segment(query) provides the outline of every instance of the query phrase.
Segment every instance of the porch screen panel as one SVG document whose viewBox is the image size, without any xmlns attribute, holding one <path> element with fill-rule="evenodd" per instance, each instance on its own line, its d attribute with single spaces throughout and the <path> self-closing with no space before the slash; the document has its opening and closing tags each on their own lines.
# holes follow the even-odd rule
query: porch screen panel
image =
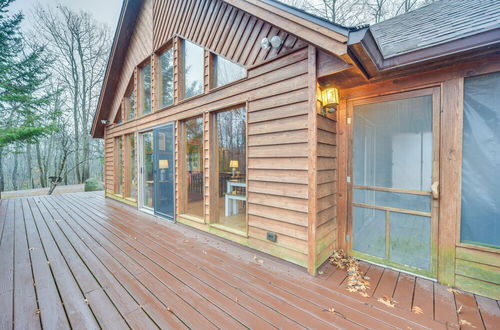
<svg viewBox="0 0 500 330">
<path fill-rule="evenodd" d="M 500 73 L 495 73 L 468 78 L 464 82 L 464 108 L 463 131 L 462 178 L 461 235 L 462 242 L 482 245 L 499 248 L 500 244 Z"/>
<path fill-rule="evenodd" d="M 367 255 L 383 259 L 388 262 L 430 271 L 431 204 L 432 164 L 432 97 L 429 95 L 383 102 L 359 105 L 354 107 L 353 148 L 353 249 Z"/>
</svg>

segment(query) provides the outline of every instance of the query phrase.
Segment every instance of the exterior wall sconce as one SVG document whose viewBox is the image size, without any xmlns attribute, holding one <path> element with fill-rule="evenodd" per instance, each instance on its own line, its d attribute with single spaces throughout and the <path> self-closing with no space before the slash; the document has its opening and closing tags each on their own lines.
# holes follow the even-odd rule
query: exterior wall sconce
<svg viewBox="0 0 500 330">
<path fill-rule="evenodd" d="M 337 107 L 339 103 L 339 93 L 337 88 L 329 87 L 330 88 L 326 88 L 321 91 L 321 101 L 323 108 L 328 110 L 329 114 L 335 112 Z"/>
<path fill-rule="evenodd" d="M 275 48 L 276 48 L 280 47 L 283 42 L 283 41 L 280 36 L 276 35 L 275 34 L 270 40 L 266 37 L 261 40 L 261 47 L 263 50 L 267 50 L 272 47 Z"/>
</svg>

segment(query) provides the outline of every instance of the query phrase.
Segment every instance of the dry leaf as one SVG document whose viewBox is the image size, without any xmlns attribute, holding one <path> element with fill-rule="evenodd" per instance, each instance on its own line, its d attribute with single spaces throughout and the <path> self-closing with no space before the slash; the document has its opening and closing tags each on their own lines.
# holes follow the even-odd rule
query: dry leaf
<svg viewBox="0 0 500 330">
<path fill-rule="evenodd" d="M 36 249 L 34 247 L 30 247 L 29 250 L 30 251 L 32 251 Z"/>
<path fill-rule="evenodd" d="M 346 270 L 348 275 L 347 280 L 347 290 L 350 292 L 359 292 L 362 296 L 367 297 L 366 290 L 369 288 L 370 284 L 368 281 L 369 277 L 364 277 L 359 267 L 359 262 L 352 257 L 348 257 L 344 254 L 343 250 L 335 250 L 331 257 L 329 258 L 329 262 L 333 265 L 342 270 Z"/>
<path fill-rule="evenodd" d="M 41 314 L 41 313 L 40 309 L 36 309 L 35 314 Z"/>
<path fill-rule="evenodd" d="M 458 294 L 462 294 L 462 292 L 456 289 L 452 288 L 448 288 L 447 291 L 449 291 L 451 293 Z"/>
<path fill-rule="evenodd" d="M 469 326 L 475 328 L 476 328 L 476 327 L 472 325 L 473 324 L 468 321 L 464 319 L 461 319 L 459 322 L 460 326 L 465 326 L 463 325 Z"/>
<path fill-rule="evenodd" d="M 329 307 L 331 308 L 328 308 L 328 312 L 335 313 L 335 309 L 333 307 Z"/>
<path fill-rule="evenodd" d="M 186 239 L 185 241 L 184 239 L 184 243 L 189 243 L 190 241 Z"/>
<path fill-rule="evenodd" d="M 325 273 L 322 271 L 318 271 L 319 276 L 320 275 L 323 275 Z"/>
<path fill-rule="evenodd" d="M 167 307 L 167 311 L 168 311 L 172 313 L 173 313 L 172 309 L 169 307 Z"/>
<path fill-rule="evenodd" d="M 412 309 L 412 312 L 416 314 L 422 314 L 424 313 L 422 309 L 420 307 L 416 306 L 415 305 Z"/>
<path fill-rule="evenodd" d="M 86 298 L 85 297 L 84 301 L 87 305 L 88 303 L 88 299 Z"/>
<path fill-rule="evenodd" d="M 382 296 L 384 297 L 378 299 L 378 301 L 389 307 L 394 308 L 396 301 L 395 301 L 390 297 L 386 296 Z"/>
<path fill-rule="evenodd" d="M 359 292 L 360 295 L 366 298 L 367 298 L 371 297 L 365 292 Z"/>
<path fill-rule="evenodd" d="M 206 256 L 207 252 L 207 251 L 203 250 L 203 252 Z"/>
<path fill-rule="evenodd" d="M 458 314 L 460 314 L 463 308 L 463 305 L 462 305 L 458 308 L 457 313 Z"/>
</svg>

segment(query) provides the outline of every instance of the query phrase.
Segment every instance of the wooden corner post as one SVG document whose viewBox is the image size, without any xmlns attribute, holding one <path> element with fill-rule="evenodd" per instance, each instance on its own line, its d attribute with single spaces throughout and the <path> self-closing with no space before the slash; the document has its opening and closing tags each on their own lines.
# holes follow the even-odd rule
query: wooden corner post
<svg viewBox="0 0 500 330">
<path fill-rule="evenodd" d="M 316 69 L 316 47 L 309 45 L 308 50 L 308 111 L 308 171 L 308 272 L 312 275 L 316 275 L 316 261 L 317 257 L 316 244 L 316 232 L 317 210 L 317 132 L 316 95 L 317 78 Z"/>
</svg>

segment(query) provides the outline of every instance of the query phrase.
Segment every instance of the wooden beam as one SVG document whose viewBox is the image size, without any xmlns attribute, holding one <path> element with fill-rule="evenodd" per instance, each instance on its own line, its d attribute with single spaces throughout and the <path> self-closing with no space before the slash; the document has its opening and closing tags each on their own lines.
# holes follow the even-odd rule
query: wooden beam
<svg viewBox="0 0 500 330">
<path fill-rule="evenodd" d="M 310 45 L 308 48 L 308 80 L 309 100 L 308 123 L 308 141 L 309 145 L 308 164 L 308 272 L 314 276 L 316 273 L 316 261 L 317 255 L 316 250 L 316 231 L 317 209 L 317 138 L 316 89 L 317 80 L 316 77 L 316 61 L 317 51 L 315 47 Z"/>
</svg>

